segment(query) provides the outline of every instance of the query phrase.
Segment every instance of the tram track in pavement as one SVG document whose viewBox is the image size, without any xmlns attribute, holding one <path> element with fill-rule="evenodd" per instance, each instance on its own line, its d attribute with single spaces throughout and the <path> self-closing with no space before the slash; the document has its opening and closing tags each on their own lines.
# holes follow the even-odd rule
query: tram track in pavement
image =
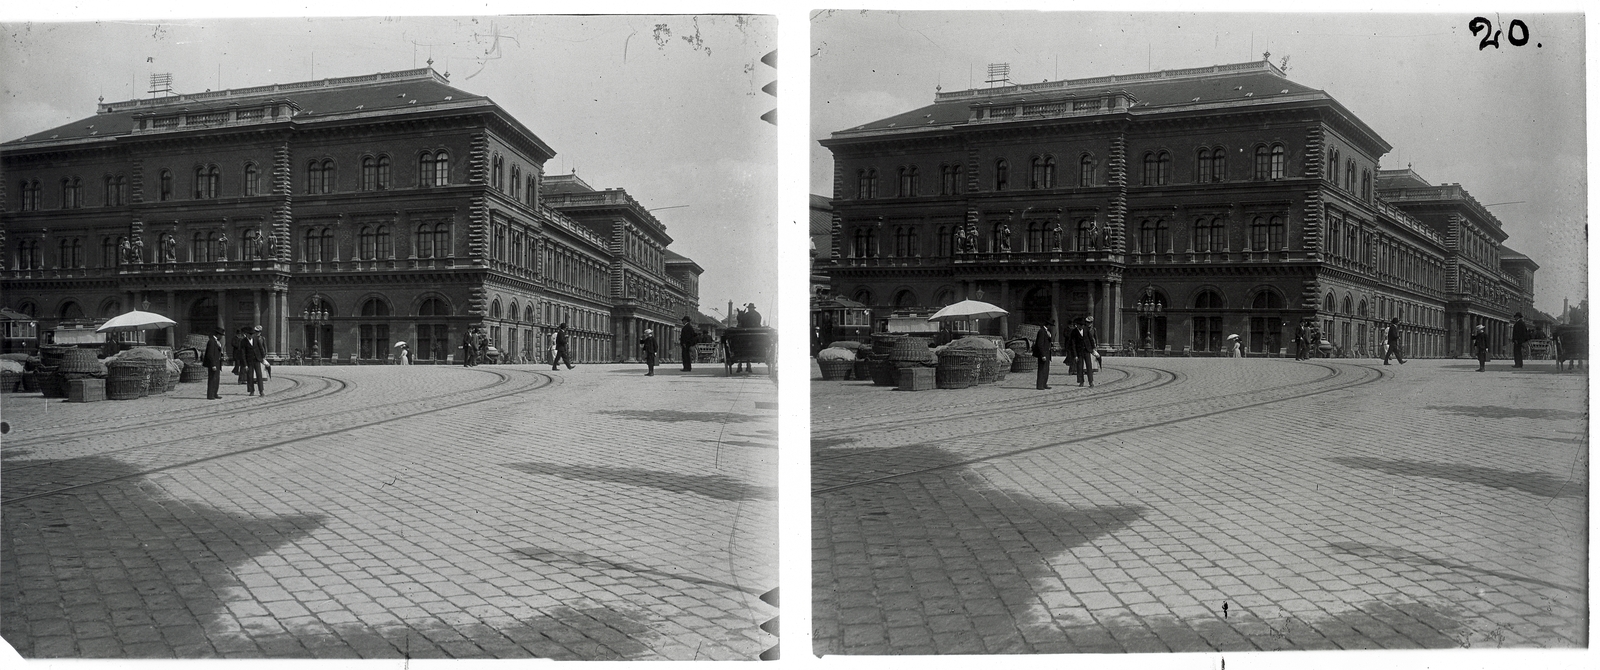
<svg viewBox="0 0 1600 670">
<path fill-rule="evenodd" d="M 355 389 L 355 383 L 320 375 L 281 373 L 277 375 L 295 385 L 272 394 L 276 398 L 238 402 L 213 412 L 196 413 L 203 406 L 186 406 L 129 416 L 110 417 L 78 423 L 73 426 L 102 426 L 86 430 L 33 437 L 17 440 L 7 440 L 0 454 L 45 444 L 52 444 L 150 428 L 166 428 L 176 424 L 213 421 L 243 414 L 258 413 L 264 409 L 275 409 L 330 397 Z M 307 377 L 324 381 L 324 387 L 299 395 L 290 395 L 303 384 L 299 377 Z M 101 425 L 130 419 L 134 422 L 107 426 Z M 182 415 L 175 418 L 168 415 Z"/>
<path fill-rule="evenodd" d="M 70 483 L 52 489 L 11 496 L 6 495 L 24 484 L 8 481 L 0 489 L 0 506 L 64 494 L 105 484 L 147 476 L 203 463 L 292 445 L 298 443 L 363 429 L 395 421 L 406 420 L 467 406 L 507 398 L 521 393 L 543 389 L 558 384 L 560 378 L 538 371 L 515 370 L 539 378 L 537 383 L 490 395 L 409 413 L 277 440 L 264 444 L 231 450 L 80 483 Z M 14 472 L 40 467 L 56 466 L 71 471 L 70 464 L 114 454 L 170 446 L 199 439 L 215 439 L 216 435 L 200 435 L 139 445 L 88 455 L 28 465 L 6 466 L 1 472 L 9 479 Z M 473 371 L 495 375 L 500 378 L 494 383 L 462 393 L 475 393 L 500 387 L 512 382 L 513 376 L 502 371 L 473 369 Z M 382 407 L 415 402 L 413 399 L 319 415 L 319 418 L 373 411 Z"/>
<path fill-rule="evenodd" d="M 1346 374 L 1345 368 L 1372 373 L 1348 383 L 1221 408 L 1133 426 L 1099 431 L 1066 439 L 970 458 L 963 458 L 877 477 L 815 488 L 810 492 L 814 497 L 849 489 L 1002 459 L 1030 453 L 1213 416 L 1220 414 L 1285 402 L 1367 385 L 1387 377 L 1391 374 L 1370 365 L 1350 364 L 1341 366 L 1305 361 L 1309 364 L 1327 369 L 1330 373 L 1316 379 L 1203 399 L 1208 402 L 1230 397 L 1257 395 L 1322 384 Z M 818 478 L 815 469 L 815 463 L 841 461 L 853 458 L 882 457 L 898 450 L 934 447 L 941 442 L 965 442 L 981 437 L 992 437 L 1038 429 L 1037 425 L 1030 424 L 977 432 L 905 445 L 857 450 L 827 459 L 813 459 L 812 482 Z M 1094 418 L 1149 412 L 1156 409 L 1196 403 L 1196 399 L 1130 408 L 1098 415 Z"/>
<path fill-rule="evenodd" d="M 1119 386 L 1134 377 L 1133 373 L 1119 367 L 1110 368 L 1125 374 L 1124 378 L 1100 384 L 1097 388 L 1110 390 L 1082 394 L 1064 390 L 1045 394 L 1030 393 L 1027 400 L 1021 401 L 1005 397 L 962 405 L 963 410 L 951 411 L 941 406 L 918 411 L 917 415 L 908 416 L 903 412 L 878 414 L 837 419 L 847 421 L 890 416 L 896 416 L 895 420 L 875 423 L 864 423 L 812 433 L 812 440 L 825 440 L 855 434 L 891 430 L 899 427 L 966 420 L 989 413 L 994 405 L 1003 404 L 1006 411 L 1046 408 L 1057 409 L 1092 401 L 1099 401 L 1135 392 L 1152 390 L 1182 381 L 1185 375 L 1169 371 L 1150 368 L 1134 368 L 1138 370 L 1154 373 L 1150 379 L 1137 381 L 1129 386 Z M 937 412 L 936 416 L 920 416 Z"/>
</svg>

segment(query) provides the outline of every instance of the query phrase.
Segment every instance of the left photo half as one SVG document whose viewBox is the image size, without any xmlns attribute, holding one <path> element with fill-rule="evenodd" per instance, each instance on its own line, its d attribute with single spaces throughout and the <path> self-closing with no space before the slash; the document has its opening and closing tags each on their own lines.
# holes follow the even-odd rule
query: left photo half
<svg viewBox="0 0 1600 670">
<path fill-rule="evenodd" d="M 573 660 L 751 660 L 775 657 L 778 640 L 777 135 L 772 119 L 777 19 L 762 15 L 349 17 L 0 23 L 0 292 L 0 637 L 21 658 L 542 658 Z"/>
</svg>

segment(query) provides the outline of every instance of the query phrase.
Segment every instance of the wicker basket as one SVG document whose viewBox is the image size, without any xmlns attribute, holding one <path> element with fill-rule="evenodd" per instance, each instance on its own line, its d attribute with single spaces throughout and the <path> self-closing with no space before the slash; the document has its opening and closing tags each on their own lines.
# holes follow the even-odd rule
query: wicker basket
<svg viewBox="0 0 1600 670">
<path fill-rule="evenodd" d="M 863 357 L 856 360 L 853 367 L 852 376 L 855 380 L 865 381 L 871 379 L 871 374 L 870 370 L 871 362 L 870 358 Z"/>
<path fill-rule="evenodd" d="M 877 333 L 872 335 L 872 351 L 883 353 L 888 353 L 892 352 L 896 344 L 907 338 L 903 335 L 888 333 Z"/>
<path fill-rule="evenodd" d="M 1030 355 L 1020 355 L 1014 358 L 1010 367 L 1010 372 L 1020 373 L 1027 372 L 1033 372 L 1037 370 L 1038 363 L 1037 359 Z"/>
<path fill-rule="evenodd" d="M 206 380 L 207 376 L 207 371 L 205 366 L 201 363 L 197 361 L 189 361 L 184 363 L 184 367 L 180 376 L 180 381 L 184 383 L 201 382 Z"/>
<path fill-rule="evenodd" d="M 898 372 L 899 368 L 894 361 L 887 359 L 873 360 L 869 368 L 870 377 L 874 384 L 880 386 L 899 386 Z"/>
<path fill-rule="evenodd" d="M 22 386 L 25 373 L 21 373 L 8 370 L 0 371 L 0 393 L 10 393 L 20 391 Z"/>
<path fill-rule="evenodd" d="M 905 337 L 894 342 L 889 352 L 890 360 L 922 362 L 930 356 L 927 339 L 915 337 Z"/>
<path fill-rule="evenodd" d="M 856 362 L 852 360 L 822 360 L 818 362 L 821 371 L 823 380 L 843 380 L 847 379 L 854 368 Z"/>
<path fill-rule="evenodd" d="M 21 391 L 27 393 L 41 392 L 41 378 L 47 375 L 38 370 L 23 373 Z"/>
<path fill-rule="evenodd" d="M 80 373 L 103 376 L 106 372 L 103 364 L 99 360 L 94 349 L 73 348 L 66 351 L 59 369 L 61 372 Z"/>
<path fill-rule="evenodd" d="M 185 363 L 175 359 L 167 361 L 167 379 L 166 392 L 174 391 L 180 381 L 181 375 L 185 367 Z"/>
<path fill-rule="evenodd" d="M 58 367 L 41 367 L 37 378 L 39 389 L 46 398 L 66 398 L 66 389 L 64 385 L 64 381 L 57 373 Z"/>
<path fill-rule="evenodd" d="M 168 368 L 165 360 L 146 361 L 146 372 L 148 376 L 146 388 L 148 394 L 158 394 L 165 393 L 168 389 Z"/>
<path fill-rule="evenodd" d="M 40 347 L 41 366 L 54 368 L 60 366 L 67 351 L 72 348 L 60 346 L 49 345 Z"/>
<path fill-rule="evenodd" d="M 936 386 L 941 389 L 957 389 L 968 388 L 978 380 L 979 353 L 972 350 L 947 350 L 939 354 L 939 361 L 936 371 Z"/>
<path fill-rule="evenodd" d="M 993 354 L 989 355 L 975 357 L 977 361 L 977 376 L 976 383 L 981 384 L 987 384 L 997 382 L 998 360 Z"/>
<path fill-rule="evenodd" d="M 148 383 L 149 375 L 147 366 L 139 362 L 131 361 L 116 361 L 108 364 L 108 374 L 106 382 L 106 397 L 111 400 L 122 400 L 135 399 L 145 394 L 145 387 Z"/>
</svg>

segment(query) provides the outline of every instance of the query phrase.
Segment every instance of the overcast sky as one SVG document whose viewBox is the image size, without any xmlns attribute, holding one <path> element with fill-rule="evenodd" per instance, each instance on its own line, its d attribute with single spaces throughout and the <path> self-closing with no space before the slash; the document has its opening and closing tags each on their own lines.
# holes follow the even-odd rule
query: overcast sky
<svg viewBox="0 0 1600 670">
<path fill-rule="evenodd" d="M 948 91 L 984 86 L 986 63 L 1010 62 L 1012 81 L 1025 83 L 1259 60 L 1266 50 L 1275 64 L 1287 56 L 1290 80 L 1330 93 L 1395 147 L 1380 163 L 1385 170 L 1410 166 L 1432 183 L 1458 182 L 1499 218 L 1510 237 L 1505 243 L 1537 261 L 1536 307 L 1558 314 L 1565 296 L 1576 302 L 1586 295 L 1586 156 L 1583 22 L 1579 15 L 1489 14 L 1503 29 L 1516 17 L 1528 27 L 1529 43 L 1517 48 L 1502 34 L 1499 48 L 1480 49 L 1467 25 L 1475 14 L 1392 15 L 1374 14 L 1223 14 L 1035 12 L 834 12 L 812 12 L 811 139 L 823 139 L 833 132 L 933 103 L 936 85 Z M 829 152 L 813 142 L 810 148 L 812 192 L 830 196 L 832 161 Z"/>
<path fill-rule="evenodd" d="M 111 101 L 145 96 L 151 72 L 171 72 L 178 93 L 271 84 L 423 67 L 429 57 L 457 88 L 492 99 L 557 151 L 546 172 L 557 175 L 574 169 L 594 188 L 622 187 L 656 214 L 675 241 L 670 248 L 702 265 L 701 307 L 709 315 L 725 311 L 727 301 L 757 303 L 769 318 L 776 316 L 776 128 L 758 118 L 776 104 L 761 88 L 776 74 L 758 59 L 776 47 L 776 21 L 769 16 L 685 16 L 425 18 L 421 17 L 107 21 L 70 23 L 10 21 L 2 24 L 7 38 L 0 52 L 0 136 L 7 140 L 94 115 L 98 96 Z"/>
</svg>

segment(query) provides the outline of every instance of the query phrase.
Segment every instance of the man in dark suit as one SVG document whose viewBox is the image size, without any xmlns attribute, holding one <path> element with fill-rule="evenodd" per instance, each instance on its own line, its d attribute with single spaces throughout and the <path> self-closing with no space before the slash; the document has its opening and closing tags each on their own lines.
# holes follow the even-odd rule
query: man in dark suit
<svg viewBox="0 0 1600 670">
<path fill-rule="evenodd" d="M 558 326 L 555 336 L 555 350 L 552 357 L 552 370 L 557 370 L 563 361 L 569 370 L 573 368 L 568 352 L 568 343 L 567 322 L 562 322 Z"/>
<path fill-rule="evenodd" d="M 1093 377 L 1094 370 L 1092 358 L 1096 344 L 1082 318 L 1074 321 L 1074 326 L 1066 335 L 1065 348 L 1068 356 L 1076 362 L 1077 380 L 1079 386 L 1083 386 L 1086 375 L 1090 387 L 1094 386 Z"/>
<path fill-rule="evenodd" d="M 1387 338 L 1387 347 L 1384 355 L 1383 364 L 1389 365 L 1389 359 L 1392 354 L 1402 365 L 1406 362 L 1399 349 L 1401 339 L 1400 332 L 1400 321 L 1399 317 L 1392 317 Z"/>
<path fill-rule="evenodd" d="M 657 353 L 657 343 L 652 329 L 646 329 L 644 332 L 644 337 L 640 339 L 643 357 L 647 367 L 647 376 L 653 376 L 653 370 L 657 363 L 656 355 Z"/>
<path fill-rule="evenodd" d="M 208 340 L 202 361 L 207 370 L 207 399 L 220 399 L 219 391 L 222 360 L 222 353 L 221 338 L 226 336 L 226 331 L 221 328 L 215 328 L 212 335 Z"/>
<path fill-rule="evenodd" d="M 1037 361 L 1036 390 L 1049 390 L 1048 382 L 1050 359 L 1053 350 L 1052 343 L 1052 337 L 1050 329 L 1054 326 L 1053 320 L 1047 320 L 1040 326 L 1033 344 L 1032 353 Z"/>
<path fill-rule="evenodd" d="M 255 326 L 241 343 L 240 349 L 241 357 L 240 364 L 246 377 L 248 395 L 255 395 L 258 390 L 261 396 L 265 396 L 265 384 L 263 376 L 263 368 L 266 358 L 265 346 L 261 336 L 261 326 Z"/>
<path fill-rule="evenodd" d="M 1528 327 L 1524 321 L 1521 311 L 1514 314 L 1515 321 L 1513 328 L 1513 349 L 1514 367 L 1519 368 L 1523 367 L 1523 348 L 1526 342 L 1531 339 Z"/>
<path fill-rule="evenodd" d="M 689 316 L 683 316 L 680 334 L 680 346 L 682 357 L 682 371 L 688 372 L 692 370 L 692 364 L 694 357 L 694 348 L 697 340 L 698 334 L 693 327 Z"/>
</svg>

